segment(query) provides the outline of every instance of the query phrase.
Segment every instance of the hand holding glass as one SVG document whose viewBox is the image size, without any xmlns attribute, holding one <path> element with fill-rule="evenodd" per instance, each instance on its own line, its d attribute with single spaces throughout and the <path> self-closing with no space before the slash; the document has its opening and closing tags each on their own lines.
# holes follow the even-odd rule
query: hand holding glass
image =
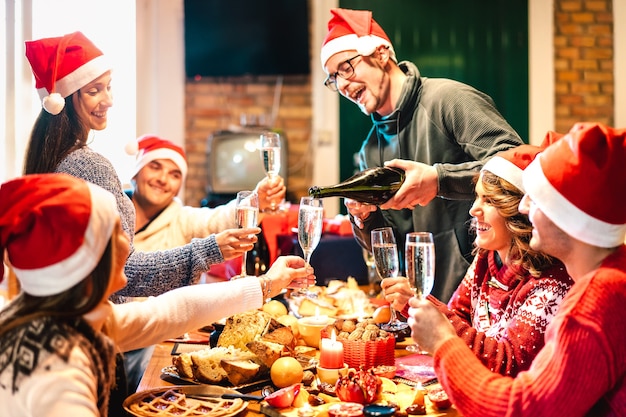
<svg viewBox="0 0 626 417">
<path fill-rule="evenodd" d="M 385 227 L 371 230 L 371 243 L 374 259 L 378 273 L 383 280 L 386 278 L 397 277 L 399 273 L 399 266 L 398 251 L 392 227 Z M 398 320 L 395 310 L 391 305 L 390 310 L 391 315 L 390 320 L 386 325 L 381 326 L 382 329 L 391 332 L 398 332 L 408 327 L 408 324 Z"/>
<path fill-rule="evenodd" d="M 241 191 L 237 193 L 236 206 L 236 221 L 239 228 L 248 228 L 257 227 L 257 222 L 259 210 L 259 206 L 258 195 L 253 191 Z M 240 276 L 243 277 L 247 276 L 246 265 L 247 253 L 242 254 L 242 267 Z"/>
<path fill-rule="evenodd" d="M 409 285 L 415 294 L 416 298 L 423 299 L 430 294 L 434 285 L 435 261 L 435 248 L 432 233 L 426 232 L 413 232 L 406 235 L 405 252 L 405 263 L 406 275 L 409 281 Z M 413 352 L 420 352 L 418 345 L 409 345 L 406 349 Z"/>
<path fill-rule="evenodd" d="M 271 180 L 279 174 L 281 166 L 281 148 L 280 135 L 275 132 L 268 131 L 260 134 L 260 152 L 264 167 L 268 177 Z M 264 210 L 267 212 L 274 212 L 278 209 L 276 203 L 272 201 L 269 209 Z"/>
<path fill-rule="evenodd" d="M 321 200 L 310 197 L 302 197 L 299 208 L 298 225 L 298 240 L 303 252 L 306 263 L 310 265 L 310 259 L 313 252 L 317 246 L 321 238 L 323 225 L 323 206 Z"/>
</svg>

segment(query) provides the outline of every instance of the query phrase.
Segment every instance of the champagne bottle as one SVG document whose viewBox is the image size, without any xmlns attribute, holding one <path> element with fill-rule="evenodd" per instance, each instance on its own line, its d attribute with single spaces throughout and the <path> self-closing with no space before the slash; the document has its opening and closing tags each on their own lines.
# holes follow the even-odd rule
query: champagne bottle
<svg viewBox="0 0 626 417">
<path fill-rule="evenodd" d="M 308 189 L 309 195 L 316 198 L 334 197 L 335 196 L 352 199 L 364 203 L 380 205 L 386 202 L 396 193 L 402 184 L 405 178 L 405 174 L 402 169 L 391 167 L 376 167 L 366 169 L 358 173 L 344 181 L 336 185 L 324 187 L 314 186 Z"/>
</svg>

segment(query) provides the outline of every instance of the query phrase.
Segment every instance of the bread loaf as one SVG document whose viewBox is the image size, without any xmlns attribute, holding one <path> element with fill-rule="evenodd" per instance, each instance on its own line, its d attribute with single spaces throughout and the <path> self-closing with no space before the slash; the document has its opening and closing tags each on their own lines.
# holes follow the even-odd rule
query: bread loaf
<svg viewBox="0 0 626 417">
<path fill-rule="evenodd" d="M 268 313 L 258 310 L 252 310 L 247 312 L 236 314 L 228 318 L 224 328 L 218 339 L 217 346 L 222 347 L 232 346 L 243 350 L 247 350 L 246 344 L 253 340 L 259 339 L 266 331 L 272 317 Z"/>
<path fill-rule="evenodd" d="M 266 341 L 272 342 L 280 344 L 284 346 L 291 352 L 295 347 L 296 341 L 295 337 L 291 328 L 287 326 L 281 325 L 281 326 L 263 335 L 262 336 L 261 340 Z"/>
<path fill-rule="evenodd" d="M 206 349 L 204 350 L 191 353 L 192 366 L 194 378 L 199 382 L 211 384 L 218 384 L 226 380 L 227 376 L 226 372 L 221 366 L 221 359 L 229 354 L 219 349 L 215 350 L 211 349 Z"/>
<path fill-rule="evenodd" d="M 251 360 L 243 359 L 234 360 L 226 359 L 222 359 L 220 363 L 225 372 L 226 372 L 228 381 L 234 386 L 245 384 L 252 382 L 260 372 L 260 365 Z"/>
<path fill-rule="evenodd" d="M 190 379 L 194 377 L 193 372 L 193 365 L 190 353 L 185 352 L 178 355 L 172 357 L 172 362 L 175 366 L 177 370 L 178 376 L 185 378 L 190 378 Z"/>
<path fill-rule="evenodd" d="M 247 343 L 247 348 L 253 353 L 269 368 L 271 368 L 272 364 L 279 358 L 283 355 L 283 352 L 288 353 L 288 350 L 284 346 L 284 345 L 268 341 L 260 340 L 255 340 Z"/>
</svg>

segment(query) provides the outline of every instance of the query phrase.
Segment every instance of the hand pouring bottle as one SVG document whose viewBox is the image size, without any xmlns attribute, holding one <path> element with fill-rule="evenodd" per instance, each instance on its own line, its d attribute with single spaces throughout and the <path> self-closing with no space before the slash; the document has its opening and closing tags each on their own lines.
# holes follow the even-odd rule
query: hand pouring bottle
<svg viewBox="0 0 626 417">
<path fill-rule="evenodd" d="M 404 171 L 398 168 L 390 167 L 376 167 L 366 169 L 338 184 L 324 187 L 314 186 L 308 189 L 309 195 L 315 198 L 338 197 L 348 198 L 363 203 L 379 205 L 384 203 L 390 199 L 398 190 L 406 177 Z"/>
</svg>

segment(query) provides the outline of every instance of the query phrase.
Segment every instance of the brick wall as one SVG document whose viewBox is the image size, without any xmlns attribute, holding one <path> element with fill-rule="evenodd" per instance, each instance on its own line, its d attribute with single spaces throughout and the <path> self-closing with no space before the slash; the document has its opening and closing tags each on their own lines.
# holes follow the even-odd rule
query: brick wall
<svg viewBox="0 0 626 417">
<path fill-rule="evenodd" d="M 560 132 L 567 132 L 576 121 L 598 121 L 612 126 L 614 122 L 614 96 L 613 21 L 612 0 L 554 0 L 555 12 L 554 18 L 555 26 L 554 40 L 555 50 L 555 129 Z"/>
<path fill-rule="evenodd" d="M 185 146 L 188 157 L 189 169 L 185 192 L 185 203 L 191 205 L 199 205 L 201 200 L 206 196 L 207 176 L 206 146 L 208 137 L 215 131 L 228 129 L 231 125 L 240 125 L 241 115 L 253 116 L 257 122 L 270 119 L 276 94 L 280 91 L 277 116 L 273 127 L 283 130 L 287 139 L 289 152 L 287 187 L 289 200 L 294 201 L 306 193 L 311 181 L 312 166 L 308 156 L 311 133 L 311 85 L 310 76 L 284 76 L 281 83 L 278 77 L 259 77 L 201 78 L 194 80 L 188 80 L 186 84 L 186 119 Z"/>
</svg>

